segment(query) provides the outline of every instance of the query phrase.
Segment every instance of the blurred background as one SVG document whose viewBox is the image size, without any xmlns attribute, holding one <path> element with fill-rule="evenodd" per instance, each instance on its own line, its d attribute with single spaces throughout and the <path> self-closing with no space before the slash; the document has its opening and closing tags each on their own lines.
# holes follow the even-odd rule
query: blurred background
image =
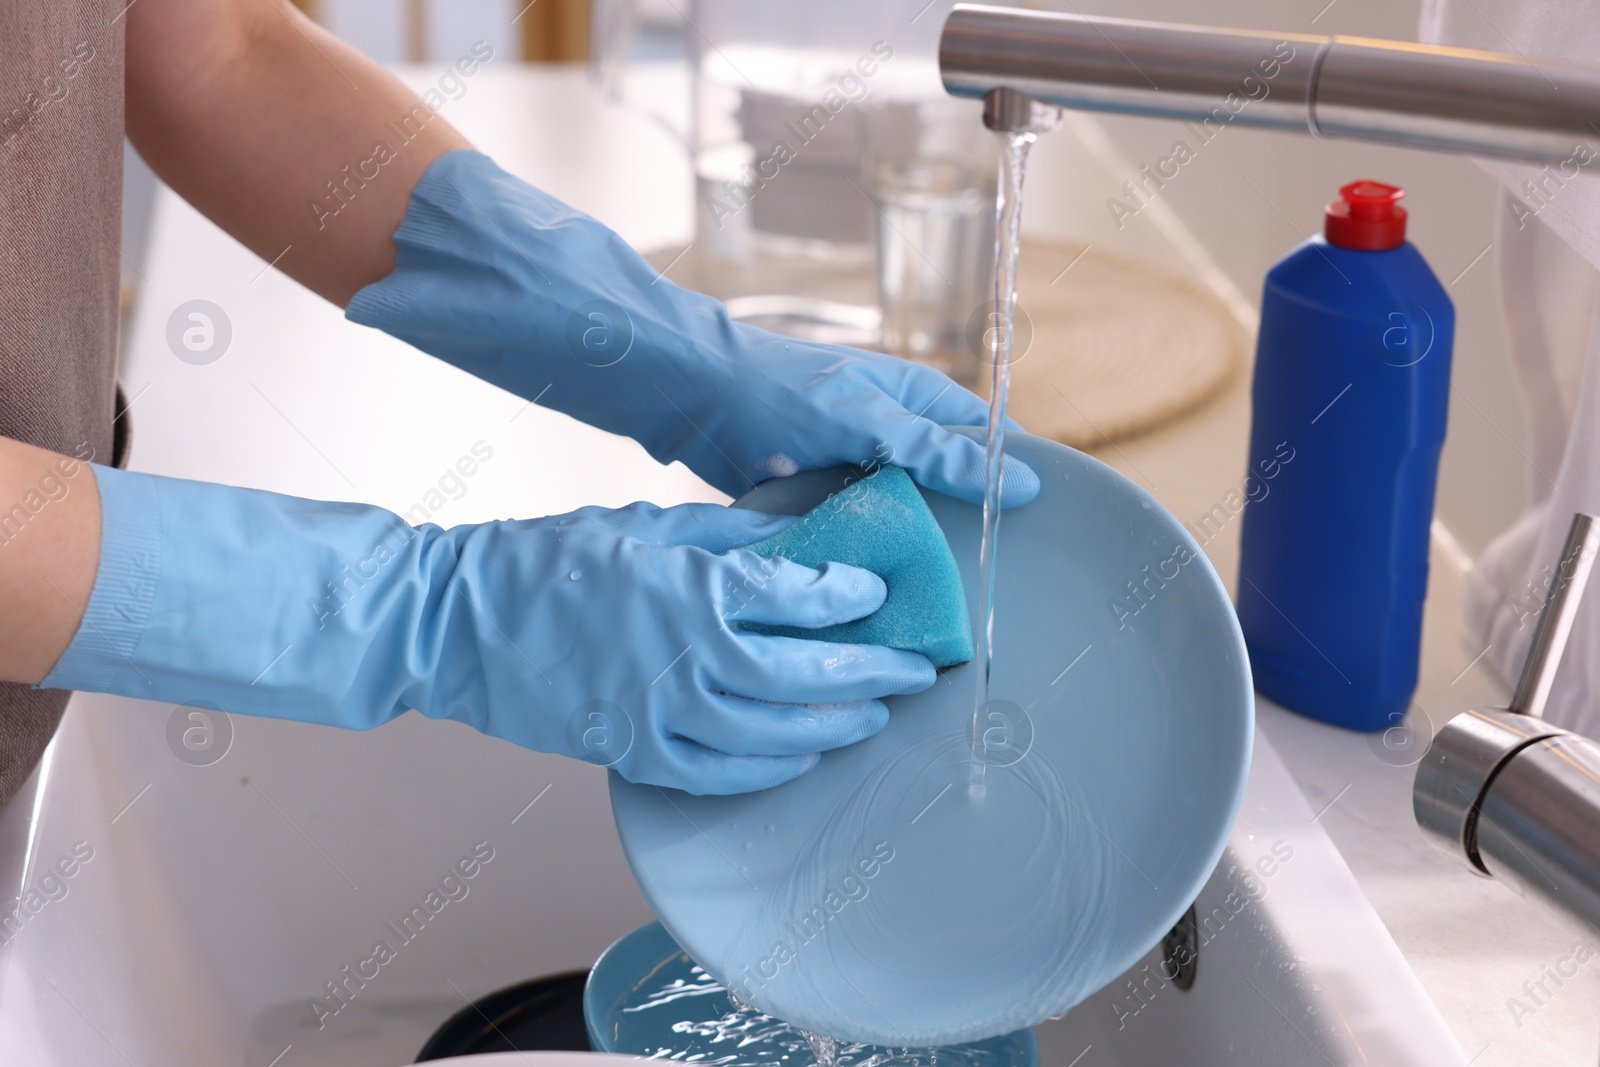
<svg viewBox="0 0 1600 1067">
<path fill-rule="evenodd" d="M 1293 137 L 1239 128 L 1205 149 L 1160 191 L 1159 210 L 1113 225 L 1108 206 L 1086 206 L 1073 174 L 1081 144 L 1070 137 L 1045 137 L 1035 155 L 1023 225 L 1030 235 L 1153 258 L 1136 231 L 1174 222 L 1247 304 L 1258 305 L 1262 276 L 1284 253 L 1321 226 L 1322 207 L 1346 181 L 1365 176 L 1406 187 L 1412 237 L 1455 299 L 1459 316 L 1449 441 L 1441 472 L 1438 516 L 1467 555 L 1475 555 L 1522 510 L 1529 480 L 1539 478 L 1523 448 L 1524 417 L 1506 355 L 1496 278 L 1495 217 L 1508 209 L 1494 181 L 1469 159 L 1399 149 Z M 689 26 L 690 0 L 295 0 L 305 11 L 335 33 L 385 64 L 425 73 L 453 60 L 480 39 L 495 48 L 496 69 L 508 60 L 548 68 L 591 63 L 596 35 L 626 17 L 628 75 L 596 70 L 608 93 L 683 134 L 689 128 L 687 56 L 721 43 L 715 28 Z M 1032 0 L 1024 6 L 1267 30 L 1417 39 L 1422 0 L 1104 0 L 1096 4 Z M 1102 168 L 1122 166 L 1136 179 L 1141 165 L 1161 159 L 1186 132 L 1175 122 L 1096 115 Z M 127 241 L 130 259 L 138 263 L 147 238 L 153 180 L 130 153 Z M 1248 378 L 1248 338 L 1240 366 L 1172 390 L 1209 395 Z M 1109 441 L 1125 436 L 1113 427 L 1105 434 L 1057 435 L 1119 464 Z M 694 269 L 691 257 L 673 278 L 729 299 L 741 295 Z M 791 19 L 808 6 L 763 0 L 759 14 Z M 933 35 L 950 3 L 936 0 L 920 23 Z M 1174 383 L 1184 360 L 1148 369 Z M 861 279 L 834 272 L 827 277 L 853 285 Z M 629 179 L 643 183 L 660 179 L 638 172 Z M 1226 577 L 1230 559 L 1215 559 Z M 1130 433 L 1149 428 L 1135 418 Z"/>
<path fill-rule="evenodd" d="M 498 55 L 534 62 L 581 62 L 588 58 L 591 0 L 409 0 L 296 0 L 297 6 L 345 40 L 382 63 L 395 64 L 455 57 L 479 39 L 490 43 Z M 658 0 L 657 22 L 674 13 L 666 0 Z"/>
</svg>

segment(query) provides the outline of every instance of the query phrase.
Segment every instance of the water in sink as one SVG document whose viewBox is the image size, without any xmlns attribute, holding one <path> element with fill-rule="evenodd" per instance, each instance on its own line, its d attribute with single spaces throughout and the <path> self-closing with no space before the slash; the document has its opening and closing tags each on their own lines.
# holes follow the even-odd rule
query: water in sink
<svg viewBox="0 0 1600 1067">
<path fill-rule="evenodd" d="M 1029 1030 L 977 1043 L 939 1048 L 894 1048 L 845 1042 L 810 1033 L 745 1006 L 682 952 L 676 952 L 639 981 L 621 1003 L 607 1011 L 608 1043 L 613 1050 L 702 1067 L 878 1067 L 1035 1067 L 1038 1044 Z"/>
</svg>

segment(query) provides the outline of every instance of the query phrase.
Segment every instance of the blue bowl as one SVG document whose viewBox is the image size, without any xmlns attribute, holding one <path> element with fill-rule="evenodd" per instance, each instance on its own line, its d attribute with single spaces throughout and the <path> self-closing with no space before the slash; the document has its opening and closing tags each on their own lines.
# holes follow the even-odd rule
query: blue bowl
<svg viewBox="0 0 1600 1067">
<path fill-rule="evenodd" d="M 599 1052 L 627 1054 L 688 1063 L 711 1063 L 749 1067 L 811 1067 L 817 1057 L 805 1038 L 791 1027 L 747 1013 L 739 1014 L 725 991 L 688 957 L 656 921 L 625 935 L 607 949 L 591 970 L 583 991 L 583 1015 L 592 1048 Z M 933 1056 L 922 1050 L 912 1054 L 878 1046 L 842 1046 L 838 1051 L 838 1067 L 869 1065 L 907 1067 L 934 1062 L 944 1067 L 1039 1067 L 1039 1044 L 1031 1028 L 973 1044 L 939 1048 Z"/>
<path fill-rule="evenodd" d="M 1100 462 L 1055 442 L 1013 433 L 1007 450 L 1032 465 L 1043 485 L 1034 504 L 1005 512 L 1001 525 L 991 699 L 982 721 L 983 789 L 971 789 L 976 666 L 947 669 L 928 692 L 890 699 L 891 723 L 874 738 L 824 755 L 816 769 L 790 783 L 757 794 L 706 798 L 610 778 L 618 834 L 636 879 L 673 941 L 745 1002 L 807 1030 L 869 1044 L 924 1047 L 966 1043 L 1027 1028 L 1069 1009 L 1125 971 L 1159 941 L 1193 901 L 1220 857 L 1242 796 L 1252 747 L 1253 693 L 1243 641 L 1225 588 L 1187 531 L 1147 493 Z M 974 627 L 978 628 L 980 508 L 924 491 L 961 568 Z M 802 513 L 842 486 L 849 472 L 836 469 L 765 482 L 736 503 L 767 512 Z"/>
</svg>

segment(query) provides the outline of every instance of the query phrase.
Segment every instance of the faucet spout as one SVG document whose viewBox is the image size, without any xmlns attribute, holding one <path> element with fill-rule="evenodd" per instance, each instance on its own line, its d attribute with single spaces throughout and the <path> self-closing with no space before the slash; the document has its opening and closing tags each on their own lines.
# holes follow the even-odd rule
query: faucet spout
<svg viewBox="0 0 1600 1067">
<path fill-rule="evenodd" d="M 1054 127 L 1061 119 L 1061 107 L 1036 100 L 1012 89 L 1002 87 L 990 91 L 984 98 L 983 123 L 989 130 L 1004 133 L 1042 133 Z"/>
<path fill-rule="evenodd" d="M 1581 165 L 1600 155 L 1600 70 L 1497 53 L 1377 39 L 1205 28 L 1179 24 L 958 4 L 943 26 L 939 55 L 944 88 L 954 95 L 988 98 L 995 89 L 1009 89 L 1035 101 L 1064 107 L 1263 128 L 1557 164 L 1575 160 Z"/>
</svg>

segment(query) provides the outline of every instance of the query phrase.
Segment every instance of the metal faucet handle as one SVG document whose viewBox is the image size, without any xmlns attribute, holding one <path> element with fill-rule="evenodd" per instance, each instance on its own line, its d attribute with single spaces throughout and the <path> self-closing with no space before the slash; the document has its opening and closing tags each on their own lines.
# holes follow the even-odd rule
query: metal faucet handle
<svg viewBox="0 0 1600 1067">
<path fill-rule="evenodd" d="M 1600 744 L 1544 722 L 1542 716 L 1600 546 L 1600 520 L 1580 512 L 1574 518 L 1550 584 L 1518 686 L 1508 708 L 1477 709 L 1457 715 L 1439 731 L 1418 767 L 1413 787 L 1413 810 L 1423 837 L 1479 875 L 1503 879 L 1592 922 L 1600 922 L 1600 837 L 1592 829 L 1600 819 Z"/>
<path fill-rule="evenodd" d="M 1521 675 L 1508 710 L 1536 718 L 1542 718 L 1567 643 L 1576 620 L 1578 609 L 1600 549 L 1600 521 L 1594 516 L 1580 512 L 1575 514 L 1545 600 Z"/>
</svg>

